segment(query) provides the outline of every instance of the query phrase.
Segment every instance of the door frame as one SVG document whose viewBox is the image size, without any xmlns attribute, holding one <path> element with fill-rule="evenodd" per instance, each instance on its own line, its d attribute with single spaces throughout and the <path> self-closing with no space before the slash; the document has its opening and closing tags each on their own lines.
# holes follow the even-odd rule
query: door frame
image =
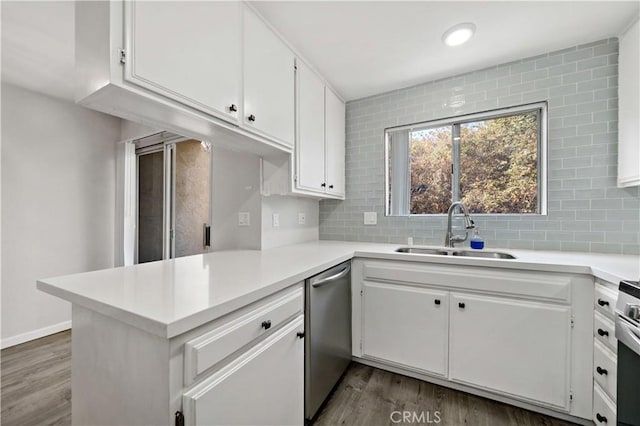
<svg viewBox="0 0 640 426">
<path fill-rule="evenodd" d="M 176 163 L 175 146 L 177 143 L 190 140 L 190 138 L 185 137 L 166 132 L 161 132 L 131 141 L 136 145 L 135 203 L 136 207 L 135 216 L 136 225 L 134 255 L 134 264 L 139 264 L 138 253 L 138 238 L 139 198 L 138 190 L 139 182 L 139 160 L 140 156 L 154 153 L 163 152 L 163 230 L 163 235 L 162 260 L 170 259 L 175 256 L 175 178 Z"/>
</svg>

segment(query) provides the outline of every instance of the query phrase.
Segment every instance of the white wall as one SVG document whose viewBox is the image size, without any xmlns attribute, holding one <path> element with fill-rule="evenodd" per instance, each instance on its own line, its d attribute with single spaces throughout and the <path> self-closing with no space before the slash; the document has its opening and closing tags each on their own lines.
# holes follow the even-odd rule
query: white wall
<svg viewBox="0 0 640 426">
<path fill-rule="evenodd" d="M 73 104 L 13 86 L 2 84 L 2 165 L 1 172 L 2 210 L 1 214 L 2 232 L 2 346 L 5 347 L 70 327 L 70 305 L 66 302 L 38 291 L 35 285 L 36 279 L 112 267 L 114 255 L 115 157 L 115 143 L 120 137 L 120 120 Z"/>
<path fill-rule="evenodd" d="M 235 152 L 218 148 L 212 148 L 212 201 L 211 250 L 256 249 L 260 249 L 261 222 L 260 167 L 259 157 L 244 153 Z M 238 212 L 250 212 L 250 226 L 244 227 L 238 227 Z"/>
<path fill-rule="evenodd" d="M 296 197 L 270 196 L 262 198 L 262 249 L 265 249 L 319 239 L 319 201 L 314 199 L 309 199 Z M 273 213 L 279 214 L 279 227 L 273 227 Z M 300 225 L 298 221 L 298 213 L 305 213 L 305 225 Z"/>
<path fill-rule="evenodd" d="M 212 209 L 211 250 L 256 249 L 265 249 L 319 239 L 319 200 L 296 197 L 275 195 L 260 196 L 260 158 L 254 155 L 217 148 L 212 148 Z M 238 227 L 238 214 L 243 210 L 251 213 L 251 225 L 247 227 Z M 279 227 L 273 227 L 272 214 L 279 213 Z M 305 213 L 305 225 L 298 225 L 298 213 Z M 288 163 L 284 165 L 288 168 Z"/>
</svg>

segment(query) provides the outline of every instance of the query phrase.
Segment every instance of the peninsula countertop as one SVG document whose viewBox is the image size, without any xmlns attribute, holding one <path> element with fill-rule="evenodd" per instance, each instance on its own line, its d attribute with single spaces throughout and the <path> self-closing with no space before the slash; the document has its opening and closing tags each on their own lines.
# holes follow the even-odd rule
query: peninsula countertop
<svg viewBox="0 0 640 426">
<path fill-rule="evenodd" d="M 171 338 L 279 291 L 351 258 L 360 257 L 409 261 L 586 274 L 615 283 L 623 279 L 637 280 L 640 276 L 640 256 L 525 250 L 503 250 L 516 256 L 514 260 L 458 257 L 431 255 L 409 255 L 394 252 L 403 245 L 321 240 L 264 250 L 222 251 L 161 261 L 39 280 L 36 286 L 42 291 L 165 338 Z"/>
</svg>

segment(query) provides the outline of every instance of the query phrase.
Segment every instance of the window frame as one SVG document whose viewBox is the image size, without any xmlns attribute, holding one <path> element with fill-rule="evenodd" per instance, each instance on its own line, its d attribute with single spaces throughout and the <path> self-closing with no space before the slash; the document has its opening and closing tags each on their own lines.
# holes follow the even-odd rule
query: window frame
<svg viewBox="0 0 640 426">
<path fill-rule="evenodd" d="M 403 183 L 397 190 L 403 200 L 409 200 L 403 213 L 392 214 L 392 191 L 390 179 L 390 161 L 391 133 L 402 131 L 412 132 L 447 126 L 451 126 L 452 133 L 451 148 L 453 166 L 451 200 L 459 200 L 460 155 L 459 136 L 461 126 L 467 123 L 484 120 L 495 119 L 520 113 L 534 112 L 538 113 L 538 132 L 537 151 L 538 159 L 537 166 L 538 204 L 536 213 L 475 213 L 474 216 L 495 217 L 522 216 L 546 216 L 548 212 L 548 201 L 547 197 L 548 187 L 548 106 L 546 101 L 479 112 L 398 126 L 384 128 L 385 170 L 385 216 L 410 217 L 423 217 L 446 216 L 446 213 L 430 213 L 410 214 L 410 172 L 408 156 L 406 162 L 406 179 L 402 179 Z"/>
</svg>

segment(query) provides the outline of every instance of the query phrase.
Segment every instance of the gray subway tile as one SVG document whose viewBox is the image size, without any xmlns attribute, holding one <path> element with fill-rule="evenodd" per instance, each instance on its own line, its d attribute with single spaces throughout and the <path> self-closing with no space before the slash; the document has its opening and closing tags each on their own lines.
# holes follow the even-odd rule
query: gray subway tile
<svg viewBox="0 0 640 426">
<path fill-rule="evenodd" d="M 577 88 L 577 92 L 593 91 L 606 88 L 608 87 L 608 78 L 598 78 L 600 79 L 595 79 L 578 83 Z"/>
<path fill-rule="evenodd" d="M 535 81 L 535 89 L 549 88 L 563 84 L 563 77 L 551 77 L 549 78 Z"/>
<path fill-rule="evenodd" d="M 594 47 L 594 56 L 605 55 L 607 55 L 618 51 L 618 43 L 616 42 L 614 43 L 608 43 L 600 45 Z"/>
<path fill-rule="evenodd" d="M 322 239 L 343 239 L 403 243 L 409 235 L 418 243 L 441 244 L 446 217 L 384 217 L 384 165 L 383 136 L 385 127 L 493 109 L 500 105 L 547 101 L 549 105 L 548 216 L 492 216 L 476 218 L 488 243 L 511 247 L 555 250 L 618 252 L 620 245 L 623 253 L 640 253 L 640 244 L 637 239 L 640 232 L 640 196 L 637 188 L 628 190 L 616 188 L 617 124 L 617 41 L 611 39 L 589 44 L 493 67 L 347 103 L 347 150 L 346 154 L 347 198 L 344 202 L 330 201 L 320 203 L 320 235 Z M 455 93 L 466 96 L 467 104 L 458 110 L 443 109 L 442 105 Z M 380 224 L 374 230 L 362 224 L 361 211 L 378 211 Z M 617 238 L 630 242 L 609 242 Z M 583 80 L 590 71 L 593 78 Z M 606 241 L 591 241 L 600 239 L 602 234 Z"/>
<path fill-rule="evenodd" d="M 596 68 L 592 70 L 592 74 L 593 78 L 608 77 L 617 75 L 618 67 L 617 65 L 608 65 L 598 68 Z"/>
<path fill-rule="evenodd" d="M 565 63 L 565 64 L 554 66 L 548 69 L 548 75 L 549 77 L 567 74 L 574 73 L 577 71 L 577 67 L 575 63 Z"/>
<path fill-rule="evenodd" d="M 593 53 L 593 49 L 587 48 L 583 48 L 585 49 L 579 49 L 573 52 L 568 53 L 564 55 L 564 62 L 573 62 L 578 61 L 592 57 Z"/>
<path fill-rule="evenodd" d="M 595 67 L 601 67 L 607 65 L 608 61 L 606 56 L 600 56 L 598 57 L 582 60 L 577 63 L 577 70 L 584 70 L 591 69 Z"/>
<path fill-rule="evenodd" d="M 622 254 L 622 244 L 602 243 L 596 242 L 590 243 L 590 250 L 593 252 L 611 254 Z"/>
</svg>

